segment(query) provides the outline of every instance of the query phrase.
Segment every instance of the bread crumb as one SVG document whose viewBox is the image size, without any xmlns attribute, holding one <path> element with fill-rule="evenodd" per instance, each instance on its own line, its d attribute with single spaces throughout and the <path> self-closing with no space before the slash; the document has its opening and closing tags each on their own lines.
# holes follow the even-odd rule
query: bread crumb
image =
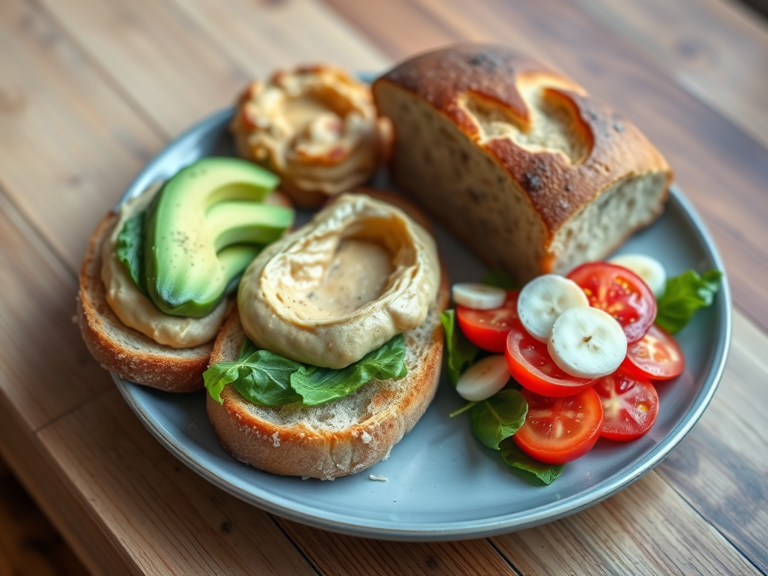
<svg viewBox="0 0 768 576">
<path fill-rule="evenodd" d="M 305 481 L 311 478 L 310 476 L 303 476 L 300 478 L 304 481 Z"/>
<path fill-rule="evenodd" d="M 361 435 L 361 439 L 364 444 L 367 444 L 371 442 L 372 438 L 372 437 L 367 431 L 363 431 Z"/>
<path fill-rule="evenodd" d="M 279 447 L 281 443 L 280 438 L 279 432 L 275 431 L 270 437 L 273 445 L 275 447 Z"/>
<path fill-rule="evenodd" d="M 375 475 L 371 474 L 370 476 L 369 474 L 369 480 L 373 481 L 386 482 L 389 480 L 385 477 L 380 475 Z"/>
</svg>

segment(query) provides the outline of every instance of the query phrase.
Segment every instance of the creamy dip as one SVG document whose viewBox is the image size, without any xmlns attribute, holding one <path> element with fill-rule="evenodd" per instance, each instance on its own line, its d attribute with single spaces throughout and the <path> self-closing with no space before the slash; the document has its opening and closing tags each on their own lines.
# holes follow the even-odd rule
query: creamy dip
<svg viewBox="0 0 768 576">
<path fill-rule="evenodd" d="M 317 67 L 276 74 L 267 82 L 253 82 L 242 97 L 231 127 L 239 154 L 264 166 L 281 176 L 281 186 L 286 190 L 334 195 L 352 188 L 366 181 L 378 166 L 381 145 L 377 117 L 369 87 L 351 78 L 341 70 L 328 67 Z"/>
<path fill-rule="evenodd" d="M 396 335 L 422 325 L 436 298 L 440 280 L 440 265 L 434 241 L 426 231 L 398 208 L 364 195 L 345 194 L 318 214 L 308 225 L 266 248 L 251 264 L 244 274 L 238 293 L 238 304 L 244 332 L 260 347 L 298 361 L 318 366 L 341 368 L 358 360 Z"/>
<path fill-rule="evenodd" d="M 335 318 L 343 316 L 380 297 L 393 270 L 392 257 L 384 248 L 372 242 L 352 239 L 345 239 L 340 242 L 323 278 L 316 287 L 304 293 L 297 292 L 290 302 L 303 317 L 319 320 Z"/>
<path fill-rule="evenodd" d="M 161 182 L 149 187 L 139 196 L 124 203 L 120 209 L 118 220 L 109 237 L 103 241 L 101 253 L 102 263 L 101 276 L 105 287 L 107 303 L 123 324 L 140 332 L 158 343 L 175 348 L 191 348 L 208 342 L 216 336 L 226 315 L 228 301 L 227 297 L 209 314 L 200 318 L 192 318 L 168 315 L 160 311 L 150 299 L 139 291 L 125 267 L 117 258 L 116 249 L 118 236 L 126 220 L 144 210 L 161 187 Z"/>
</svg>

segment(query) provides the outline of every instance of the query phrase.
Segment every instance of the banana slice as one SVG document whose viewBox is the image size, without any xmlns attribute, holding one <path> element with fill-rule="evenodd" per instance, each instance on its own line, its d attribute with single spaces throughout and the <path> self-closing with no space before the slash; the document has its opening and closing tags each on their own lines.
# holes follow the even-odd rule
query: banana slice
<svg viewBox="0 0 768 576">
<path fill-rule="evenodd" d="M 627 349 L 627 340 L 621 325 L 609 314 L 599 309 L 590 307 L 575 307 L 566 311 L 558 317 L 553 326 L 548 343 L 548 350 L 554 362 L 564 371 L 573 376 L 585 378 L 594 378 L 608 375 L 614 372 L 626 357 Z"/>
<path fill-rule="evenodd" d="M 459 305 L 478 310 L 488 310 L 498 308 L 504 304 L 506 297 L 506 292 L 502 289 L 482 284 L 474 283 L 458 283 L 453 285 L 452 293 L 454 302 Z"/>
<path fill-rule="evenodd" d="M 639 276 L 649 287 L 656 298 L 660 297 L 664 292 L 666 287 L 666 273 L 662 264 L 656 259 L 646 255 L 638 254 L 626 254 L 613 257 L 607 262 L 627 268 Z"/>
<path fill-rule="evenodd" d="M 563 312 L 573 307 L 589 307 L 589 302 L 584 292 L 575 282 L 559 275 L 550 274 L 538 277 L 526 284 L 519 294 L 518 305 L 518 315 L 526 331 L 533 337 L 542 342 L 547 342 L 554 322 Z"/>
<path fill-rule="evenodd" d="M 510 376 L 504 355 L 491 355 L 472 365 L 459 379 L 456 388 L 457 392 L 465 399 L 469 401 L 481 401 L 492 396 L 501 390 L 509 380 Z"/>
</svg>

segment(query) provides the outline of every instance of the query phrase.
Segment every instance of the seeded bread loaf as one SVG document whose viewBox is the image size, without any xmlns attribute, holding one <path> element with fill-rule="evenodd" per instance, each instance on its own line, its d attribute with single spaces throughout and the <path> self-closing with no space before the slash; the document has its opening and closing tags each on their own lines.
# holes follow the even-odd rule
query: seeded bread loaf
<svg viewBox="0 0 768 576">
<path fill-rule="evenodd" d="M 604 258 L 636 230 L 651 223 L 661 213 L 673 174 L 664 159 L 633 124 L 590 96 L 581 86 L 552 68 L 497 46 L 462 45 L 419 56 L 401 64 L 374 82 L 373 93 L 380 114 L 391 118 L 396 132 L 391 169 L 394 180 L 473 249 L 489 266 L 502 268 L 521 283 L 545 272 L 564 273 L 582 262 Z"/>
</svg>

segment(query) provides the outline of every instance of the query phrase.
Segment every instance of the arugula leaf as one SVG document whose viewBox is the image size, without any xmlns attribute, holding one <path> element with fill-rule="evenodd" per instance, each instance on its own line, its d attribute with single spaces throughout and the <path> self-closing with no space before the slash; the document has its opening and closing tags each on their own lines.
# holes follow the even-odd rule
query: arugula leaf
<svg viewBox="0 0 768 576">
<path fill-rule="evenodd" d="M 405 360 L 405 337 L 399 334 L 377 349 L 370 352 L 357 362 L 342 369 L 335 369 L 301 365 L 299 369 L 291 375 L 290 382 L 292 388 L 300 395 L 304 406 L 314 406 L 348 396 L 365 384 L 373 380 L 393 379 L 401 379 L 407 375 Z"/>
<path fill-rule="evenodd" d="M 519 391 L 512 389 L 506 389 L 483 401 L 478 403 L 470 409 L 470 413 L 473 433 L 483 444 L 492 449 L 499 450 L 500 443 L 514 434 L 524 424 L 528 409 L 526 400 Z"/>
<path fill-rule="evenodd" d="M 379 348 L 369 353 L 360 360 L 343 369 L 332 369 L 306 365 L 258 348 L 247 338 L 236 361 L 213 364 L 203 375 L 205 387 L 213 399 L 222 404 L 221 393 L 227 384 L 232 384 L 241 395 L 254 404 L 265 406 L 276 406 L 297 403 L 307 406 L 313 406 L 348 396 L 371 380 L 392 378 L 401 379 L 407 375 L 405 360 L 405 337 L 401 334 L 396 336 Z"/>
<path fill-rule="evenodd" d="M 205 386 L 212 398 L 221 404 L 223 401 L 220 395 L 225 386 L 231 383 L 242 396 L 254 404 L 265 406 L 285 405 L 301 401 L 301 396 L 294 391 L 290 385 L 291 375 L 301 368 L 301 364 L 265 350 L 259 350 L 250 340 L 246 339 L 237 361 L 217 363 L 212 366 L 203 374 Z"/>
<path fill-rule="evenodd" d="M 518 288 L 517 284 L 507 273 L 500 269 L 494 269 L 486 274 L 481 281 L 484 284 L 507 290 L 513 290 Z"/>
<path fill-rule="evenodd" d="M 657 300 L 657 314 L 655 323 L 674 335 L 687 325 L 693 315 L 698 309 L 710 306 L 713 302 L 720 285 L 722 274 L 719 270 L 711 270 L 699 276 L 694 270 L 688 270 L 679 276 L 668 279 L 664 294 Z"/>
<path fill-rule="evenodd" d="M 510 437 L 501 443 L 500 447 L 502 459 L 510 466 L 535 475 L 542 482 L 547 485 L 551 484 L 555 480 L 560 477 L 563 471 L 563 465 L 552 465 L 539 462 L 531 458 L 520 449 Z"/>
<path fill-rule="evenodd" d="M 144 295 L 148 295 L 146 280 L 146 276 L 144 272 L 144 250 L 143 233 L 145 217 L 145 212 L 141 212 L 125 221 L 122 230 L 118 233 L 116 248 L 116 254 L 118 259 L 126 268 L 131 278 L 138 288 Z"/>
<path fill-rule="evenodd" d="M 450 309 L 442 312 L 440 317 L 445 333 L 446 348 L 445 353 L 445 362 L 449 378 L 452 383 L 456 385 L 460 376 L 473 362 L 480 349 L 470 342 L 457 325 L 456 315 L 455 310 Z"/>
</svg>

